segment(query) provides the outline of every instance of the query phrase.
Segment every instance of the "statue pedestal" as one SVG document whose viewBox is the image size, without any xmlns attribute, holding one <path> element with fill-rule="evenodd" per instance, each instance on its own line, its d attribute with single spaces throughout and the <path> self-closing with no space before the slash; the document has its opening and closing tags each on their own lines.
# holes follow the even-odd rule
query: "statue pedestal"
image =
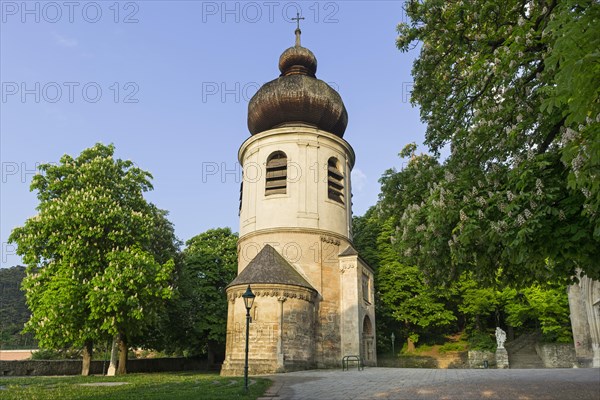
<svg viewBox="0 0 600 400">
<path fill-rule="evenodd" d="M 495 355 L 496 361 L 496 367 L 499 369 L 505 369 L 509 368 L 509 362 L 507 350 L 504 348 L 498 348 L 496 351 Z"/>
</svg>

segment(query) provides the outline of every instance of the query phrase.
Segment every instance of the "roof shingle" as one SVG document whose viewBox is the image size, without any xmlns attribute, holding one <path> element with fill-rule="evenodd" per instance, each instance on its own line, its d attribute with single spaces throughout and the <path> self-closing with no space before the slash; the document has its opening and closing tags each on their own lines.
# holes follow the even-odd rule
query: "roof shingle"
<svg viewBox="0 0 600 400">
<path fill-rule="evenodd" d="M 236 285 L 257 284 L 283 284 L 304 287 L 310 289 L 315 290 L 296 270 L 293 266 L 288 263 L 273 247 L 267 244 L 263 248 L 247 266 L 227 287 Z"/>
</svg>

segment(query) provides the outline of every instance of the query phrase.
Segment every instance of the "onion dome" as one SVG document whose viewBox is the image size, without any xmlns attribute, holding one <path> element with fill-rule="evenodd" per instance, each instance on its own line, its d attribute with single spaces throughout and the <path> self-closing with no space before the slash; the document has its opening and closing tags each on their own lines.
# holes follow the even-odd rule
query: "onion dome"
<svg viewBox="0 0 600 400">
<path fill-rule="evenodd" d="M 317 60 L 313 53 L 309 49 L 299 46 L 293 46 L 284 51 L 279 58 L 279 69 L 281 72 L 281 76 L 298 75 L 306 75 L 315 78 L 315 74 L 317 69 Z"/>
<path fill-rule="evenodd" d="M 300 45 L 300 28 L 296 32 L 296 44 L 282 52 L 279 61 L 280 77 L 263 85 L 251 99 L 248 106 L 248 128 L 251 134 L 256 134 L 276 127 L 286 123 L 299 122 L 316 126 L 318 128 L 342 137 L 345 131 L 348 120 L 347 112 L 340 95 L 325 82 L 316 78 L 317 62 L 316 58 L 310 50 Z"/>
</svg>

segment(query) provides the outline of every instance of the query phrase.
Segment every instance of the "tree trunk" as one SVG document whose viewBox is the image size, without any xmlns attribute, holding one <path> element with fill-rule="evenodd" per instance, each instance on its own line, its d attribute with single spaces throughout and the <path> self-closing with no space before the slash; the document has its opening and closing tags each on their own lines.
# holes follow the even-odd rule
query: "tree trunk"
<svg viewBox="0 0 600 400">
<path fill-rule="evenodd" d="M 411 338 L 409 337 L 407 340 L 407 352 L 409 352 L 410 353 L 415 351 L 415 344 Z"/>
<path fill-rule="evenodd" d="M 87 341 L 84 343 L 83 354 L 82 370 L 81 374 L 84 376 L 89 376 L 90 370 L 91 361 L 93 350 L 93 345 L 92 341 Z"/>
<path fill-rule="evenodd" d="M 121 375 L 126 374 L 126 366 L 128 354 L 128 350 L 126 338 L 125 334 L 118 334 L 119 342 L 119 361 L 117 371 L 117 375 Z"/>
<path fill-rule="evenodd" d="M 112 341 L 111 354 L 109 366 L 107 373 L 107 376 L 115 376 L 117 371 L 118 359 L 119 351 L 118 342 L 118 338 L 119 337 L 115 336 Z"/>
</svg>

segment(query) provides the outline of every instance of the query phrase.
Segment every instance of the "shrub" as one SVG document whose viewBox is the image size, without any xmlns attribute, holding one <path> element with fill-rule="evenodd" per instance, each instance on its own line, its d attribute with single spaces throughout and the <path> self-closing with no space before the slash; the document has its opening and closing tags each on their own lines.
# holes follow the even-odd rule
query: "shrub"
<svg viewBox="0 0 600 400">
<path fill-rule="evenodd" d="M 460 342 L 449 342 L 445 343 L 439 348 L 439 352 L 442 353 L 450 352 L 455 351 L 465 351 L 469 344 L 463 341 L 458 341 Z"/>
<path fill-rule="evenodd" d="M 415 353 L 419 354 L 420 353 L 428 352 L 428 351 L 432 350 L 432 346 L 425 344 L 424 344 L 415 348 Z"/>
<path fill-rule="evenodd" d="M 55 360 L 72 359 L 76 359 L 81 358 L 80 350 L 68 349 L 63 350 L 41 349 L 38 350 L 33 352 L 31 358 L 33 360 Z"/>
<path fill-rule="evenodd" d="M 496 351 L 496 343 L 491 334 L 484 332 L 479 331 L 475 331 L 468 334 L 468 338 L 467 338 L 469 345 L 470 350 L 479 350 Z"/>
</svg>

